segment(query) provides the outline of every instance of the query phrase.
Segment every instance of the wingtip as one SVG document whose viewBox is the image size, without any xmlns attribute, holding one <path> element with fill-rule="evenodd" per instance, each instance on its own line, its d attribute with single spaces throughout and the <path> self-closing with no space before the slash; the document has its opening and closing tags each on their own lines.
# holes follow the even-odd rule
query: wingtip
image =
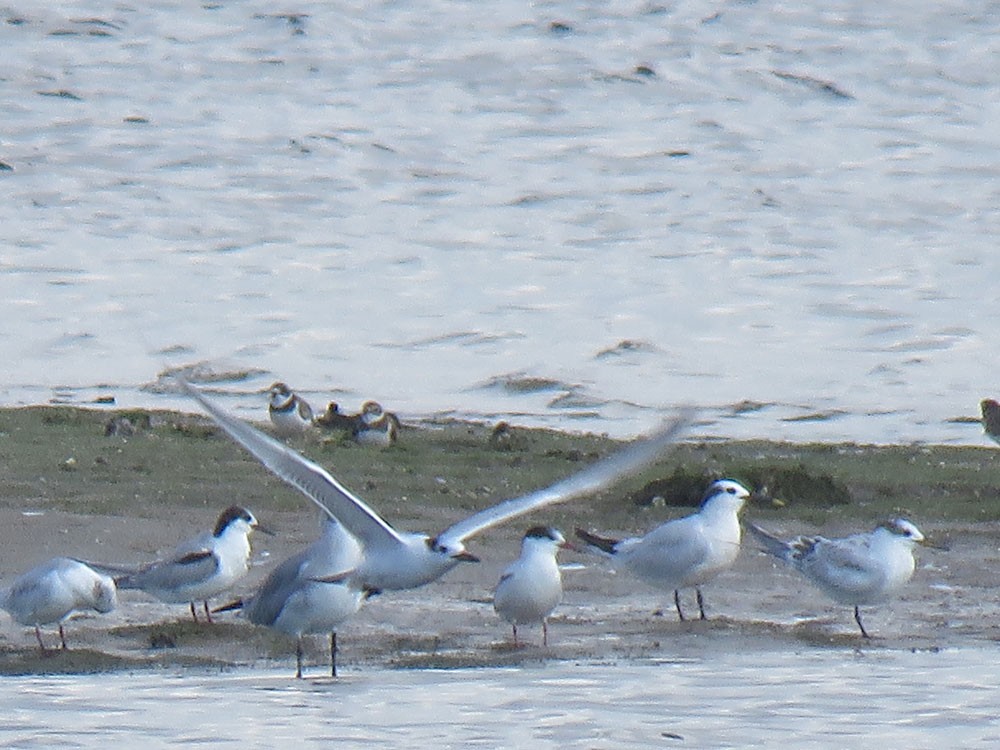
<svg viewBox="0 0 1000 750">
<path fill-rule="evenodd" d="M 607 554 L 612 555 L 615 553 L 615 549 L 618 543 L 618 540 L 602 537 L 584 529 L 577 527 L 574 534 L 582 541 L 589 546 Z"/>
</svg>

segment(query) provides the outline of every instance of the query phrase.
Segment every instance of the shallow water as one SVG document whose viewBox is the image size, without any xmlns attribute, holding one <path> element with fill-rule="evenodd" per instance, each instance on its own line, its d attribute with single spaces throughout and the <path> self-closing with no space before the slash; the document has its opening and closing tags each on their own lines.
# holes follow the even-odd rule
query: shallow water
<svg viewBox="0 0 1000 750">
<path fill-rule="evenodd" d="M 823 747 L 858 741 L 890 747 L 993 746 L 1000 740 L 1000 722 L 996 717 L 996 687 L 980 667 L 991 656 L 980 648 L 932 652 L 854 652 L 840 649 L 718 654 L 709 659 L 628 663 L 549 663 L 543 666 L 511 669 L 439 670 L 368 670 L 348 673 L 343 679 L 294 681 L 286 671 L 240 671 L 223 674 L 117 674 L 94 677 L 5 679 L 7 718 L 0 728 L 0 746 L 35 747 L 49 746 L 104 747 L 109 741 L 142 739 L 149 746 L 270 746 L 291 741 L 313 746 L 334 742 L 346 747 L 578 747 L 601 748 L 642 747 Z"/>
<path fill-rule="evenodd" d="M 634 434 L 680 403 L 703 405 L 708 434 L 817 440 L 980 442 L 979 426 L 955 423 L 995 389 L 1000 168 L 997 162 L 1000 76 L 986 63 L 1000 52 L 1000 14 L 959 3 L 776 5 L 734 2 L 646 3 L 299 3 L 288 14 L 265 2 L 120 4 L 22 2 L 2 11 L 0 190 L 3 403 L 82 402 L 113 394 L 123 406 L 177 406 L 179 398 L 143 390 L 163 367 L 202 363 L 217 373 L 248 372 L 231 404 L 247 415 L 262 415 L 261 389 L 282 378 L 322 407 L 332 398 L 351 408 L 373 396 L 406 417 L 452 415 Z"/>
</svg>

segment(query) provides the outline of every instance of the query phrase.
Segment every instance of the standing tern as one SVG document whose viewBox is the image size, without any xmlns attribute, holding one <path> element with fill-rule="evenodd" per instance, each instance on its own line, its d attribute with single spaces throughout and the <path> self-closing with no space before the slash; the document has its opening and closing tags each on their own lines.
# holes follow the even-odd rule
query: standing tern
<svg viewBox="0 0 1000 750">
<path fill-rule="evenodd" d="M 219 608 L 216 612 L 241 609 L 245 618 L 253 624 L 267 626 L 296 639 L 297 678 L 302 678 L 303 636 L 320 633 L 330 633 L 331 676 L 336 677 L 337 626 L 355 614 L 371 592 L 356 588 L 351 581 L 351 575 L 362 558 L 362 548 L 358 542 L 336 519 L 325 517 L 321 537 L 307 548 L 276 566 L 251 597 Z"/>
<path fill-rule="evenodd" d="M 535 526 L 527 530 L 522 542 L 520 556 L 504 570 L 494 591 L 494 609 L 501 617 L 512 625 L 514 646 L 518 645 L 518 624 L 542 623 L 543 645 L 547 646 L 547 618 L 563 598 L 561 575 L 556 556 L 560 549 L 573 548 L 558 530 L 549 527 Z"/>
<path fill-rule="evenodd" d="M 673 591 L 675 605 L 680 621 L 685 620 L 680 601 L 679 589 L 695 586 L 701 619 L 706 619 L 701 585 L 707 583 L 733 564 L 739 552 L 741 537 L 739 514 L 750 494 L 744 486 L 734 480 L 722 479 L 712 483 L 705 493 L 698 512 L 685 517 L 668 521 L 640 538 L 609 539 L 581 529 L 576 530 L 577 536 L 591 547 L 611 557 L 616 565 L 628 570 L 642 580 L 660 589 Z"/>
<path fill-rule="evenodd" d="M 821 536 L 801 536 L 786 542 L 750 522 L 746 526 L 761 542 L 765 551 L 793 566 L 836 602 L 853 606 L 855 620 L 864 638 L 871 638 L 862 622 L 859 606 L 881 603 L 910 579 L 914 571 L 913 546 L 924 541 L 924 536 L 914 524 L 905 519 L 895 518 L 867 533 L 861 533 L 839 539 L 828 539 Z"/>
<path fill-rule="evenodd" d="M 104 614 L 111 611 L 117 606 L 117 594 L 114 581 L 108 576 L 98 572 L 83 562 L 72 559 L 59 557 L 46 562 L 26 572 L 17 578 L 9 588 L 0 592 L 0 608 L 6 610 L 17 623 L 27 626 L 34 626 L 36 637 L 41 651 L 46 651 L 39 626 L 57 622 L 62 650 L 67 649 L 63 624 L 74 612 L 90 609 Z"/>
<path fill-rule="evenodd" d="M 249 538 L 253 530 L 261 528 L 253 514 L 239 506 L 231 506 L 220 515 L 212 532 L 206 532 L 181 543 L 166 557 L 131 571 L 95 563 L 98 569 L 115 574 L 119 589 L 139 589 L 166 603 L 188 603 L 194 621 L 199 622 L 194 602 L 203 601 L 206 620 L 212 622 L 207 600 L 227 591 L 248 572 L 251 548 Z"/>
<path fill-rule="evenodd" d="M 654 462 L 675 441 L 690 422 L 692 416 L 684 410 L 652 437 L 632 444 L 582 471 L 547 488 L 505 501 L 474 514 L 434 535 L 398 531 L 319 465 L 249 424 L 231 416 L 183 379 L 177 378 L 182 388 L 201 405 L 230 437 L 258 459 L 266 468 L 301 492 L 326 514 L 339 520 L 362 544 L 365 555 L 352 577 L 359 590 L 394 590 L 415 588 L 435 580 L 463 561 L 477 561 L 476 557 L 467 551 L 465 542 L 478 533 L 541 507 L 594 493 Z"/>
</svg>

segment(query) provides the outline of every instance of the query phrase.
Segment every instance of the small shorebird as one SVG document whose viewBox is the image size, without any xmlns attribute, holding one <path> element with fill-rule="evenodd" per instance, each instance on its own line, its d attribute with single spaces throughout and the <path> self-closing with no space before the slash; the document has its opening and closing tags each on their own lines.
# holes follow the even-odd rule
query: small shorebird
<svg viewBox="0 0 1000 750">
<path fill-rule="evenodd" d="M 395 414 L 390 412 L 385 412 L 380 404 L 374 401 L 366 401 L 362 407 L 361 413 L 355 421 L 353 436 L 358 443 L 387 447 L 393 445 L 397 440 L 400 427 L 399 421 Z"/>
<path fill-rule="evenodd" d="M 836 602 L 853 606 L 855 619 L 863 637 L 870 638 L 862 622 L 859 606 L 881 603 L 911 578 L 914 568 L 913 546 L 924 541 L 924 536 L 912 522 L 897 517 L 867 533 L 861 533 L 839 539 L 828 539 L 821 536 L 801 536 L 786 542 L 748 521 L 747 527 L 762 543 L 765 551 L 793 566 Z"/>
<path fill-rule="evenodd" d="M 325 412 L 314 420 L 315 425 L 331 430 L 341 430 L 353 434 L 359 415 L 351 415 L 341 412 L 338 402 L 329 402 Z"/>
<path fill-rule="evenodd" d="M 478 560 L 466 550 L 465 542 L 482 531 L 545 506 L 592 494 L 653 463 L 674 443 L 691 421 L 690 411 L 683 411 L 652 437 L 632 443 L 616 453 L 553 485 L 484 509 L 452 525 L 435 535 L 401 532 L 396 529 L 319 465 L 249 424 L 230 415 L 181 378 L 177 378 L 182 388 L 199 403 L 228 435 L 253 455 L 269 470 L 299 491 L 329 517 L 338 519 L 363 546 L 363 558 L 350 578 L 356 589 L 378 591 L 416 588 L 437 579 L 462 562 Z"/>
<path fill-rule="evenodd" d="M 198 622 L 195 601 L 203 601 L 206 620 L 212 622 L 207 600 L 226 591 L 247 573 L 251 549 L 249 538 L 253 530 L 260 528 L 256 518 L 247 510 L 239 506 L 231 506 L 220 515 L 212 532 L 203 534 L 179 544 L 169 556 L 133 570 L 92 563 L 98 569 L 115 575 L 119 589 L 139 589 L 166 603 L 188 603 L 194 621 Z"/>
<path fill-rule="evenodd" d="M 59 557 L 46 562 L 28 571 L 17 578 L 10 587 L 0 592 L 0 608 L 6 610 L 17 623 L 34 627 L 39 649 L 46 651 L 39 626 L 57 622 L 62 650 L 67 650 L 63 623 L 76 611 L 90 610 L 106 614 L 117 606 L 117 593 L 114 581 L 108 576 L 98 572 L 83 562 L 72 559 Z"/>
<path fill-rule="evenodd" d="M 573 548 L 558 530 L 548 527 L 536 526 L 528 529 L 523 539 L 519 558 L 509 565 L 502 574 L 494 591 L 494 608 L 498 615 L 512 625 L 514 646 L 518 645 L 518 625 L 542 623 L 543 645 L 547 646 L 547 618 L 563 598 L 561 575 L 556 556 L 560 549 Z"/>
<path fill-rule="evenodd" d="M 213 610 L 217 612 L 241 609 L 245 618 L 253 624 L 267 626 L 296 639 L 297 678 L 302 678 L 303 637 L 309 634 L 330 633 L 331 676 L 337 677 L 336 661 L 337 647 L 336 627 L 356 613 L 371 592 L 352 587 L 349 576 L 362 558 L 362 545 L 336 520 L 326 516 L 321 537 L 306 549 L 287 559 L 275 567 L 252 596 Z"/>
<path fill-rule="evenodd" d="M 300 435 L 313 425 L 313 411 L 306 401 L 296 394 L 284 382 L 276 382 L 269 388 L 269 415 L 277 433 L 282 437 L 289 437 Z"/>
<path fill-rule="evenodd" d="M 982 421 L 986 435 L 998 443 L 1000 443 L 1000 403 L 992 399 L 983 399 L 981 403 Z"/>
<path fill-rule="evenodd" d="M 662 590 L 673 590 L 675 606 L 680 620 L 685 620 L 680 602 L 679 589 L 695 587 L 701 619 L 706 619 L 703 596 L 700 587 L 731 566 L 738 555 L 741 539 L 739 514 L 751 493 L 737 481 L 722 479 L 712 483 L 705 493 L 698 512 L 685 517 L 668 521 L 640 538 L 608 539 L 581 529 L 576 530 L 577 536 L 591 547 L 611 557 L 615 565 L 628 570 L 642 580 Z"/>
</svg>

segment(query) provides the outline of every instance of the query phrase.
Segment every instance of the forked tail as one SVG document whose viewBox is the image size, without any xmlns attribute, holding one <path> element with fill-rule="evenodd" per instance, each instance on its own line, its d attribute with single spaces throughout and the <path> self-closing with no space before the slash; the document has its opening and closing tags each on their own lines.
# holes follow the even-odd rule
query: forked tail
<svg viewBox="0 0 1000 750">
<path fill-rule="evenodd" d="M 744 525 L 758 540 L 762 545 L 765 551 L 783 560 L 787 561 L 792 550 L 789 544 L 749 521 L 744 521 Z"/>
</svg>

